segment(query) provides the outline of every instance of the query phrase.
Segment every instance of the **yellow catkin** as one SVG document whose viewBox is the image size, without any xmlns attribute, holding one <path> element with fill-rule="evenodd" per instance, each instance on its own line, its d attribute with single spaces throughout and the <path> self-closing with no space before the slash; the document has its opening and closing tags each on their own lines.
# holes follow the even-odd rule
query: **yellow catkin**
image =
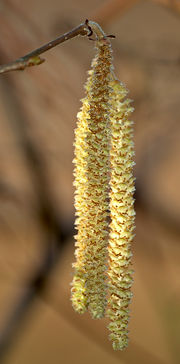
<svg viewBox="0 0 180 364">
<path fill-rule="evenodd" d="M 129 120 L 129 116 L 133 109 L 130 105 L 130 100 L 126 98 L 127 91 L 122 83 L 114 78 L 110 42 L 98 25 L 92 22 L 88 22 L 96 36 L 96 45 L 97 53 L 92 66 L 86 86 L 86 96 L 83 102 L 81 110 L 78 114 L 78 121 L 75 136 L 75 166 L 74 173 L 76 219 L 75 223 L 77 227 L 75 261 L 74 265 L 75 271 L 72 286 L 72 303 L 75 310 L 80 313 L 89 310 L 93 318 L 102 318 L 105 312 L 110 321 L 108 326 L 114 350 L 123 350 L 128 344 L 129 305 L 131 300 L 132 271 L 131 266 L 132 255 L 131 246 L 134 235 L 134 224 L 135 216 L 133 195 L 134 191 L 133 164 L 134 149 L 133 140 L 133 122 Z"/>
<path fill-rule="evenodd" d="M 112 67 L 111 50 L 110 42 L 103 37 L 96 42 L 97 54 L 92 63 L 92 68 L 86 90 L 86 97 L 83 101 L 82 109 L 78 116 L 78 124 L 76 132 L 75 147 L 75 201 L 77 233 L 76 238 L 76 254 L 75 273 L 72 285 L 72 302 L 75 310 L 83 313 L 88 308 L 93 318 L 102 318 L 105 312 L 106 302 L 106 276 L 108 225 L 108 212 L 109 204 L 108 199 L 109 175 L 109 111 L 110 107 L 109 100 L 110 89 L 109 84 Z"/>
<path fill-rule="evenodd" d="M 112 67 L 112 63 L 111 46 L 109 40 L 103 38 L 96 42 L 97 53 L 96 60 L 92 67 L 92 83 L 89 94 L 90 94 L 88 127 L 87 140 L 87 187 L 85 197 L 88 209 L 86 225 L 87 232 L 86 251 L 86 268 L 87 274 L 86 291 L 89 310 L 93 318 L 100 318 L 104 316 L 107 301 L 106 298 L 107 293 L 106 284 L 107 254 L 108 232 L 108 217 L 109 203 L 108 199 L 109 177 L 109 114 L 110 106 L 109 101 L 110 89 L 109 84 Z"/>
<path fill-rule="evenodd" d="M 73 265 L 75 271 L 73 280 L 72 284 L 71 295 L 72 304 L 75 310 L 80 313 L 84 313 L 87 309 L 86 287 L 85 256 L 86 235 L 86 231 L 84 229 L 86 222 L 85 214 L 86 206 L 86 202 L 84 196 L 87 183 L 87 154 L 86 137 L 88 128 L 88 124 L 87 120 L 89 116 L 89 103 L 88 96 L 82 100 L 82 106 L 81 110 L 77 115 L 78 122 L 77 123 L 77 127 L 75 131 L 75 144 L 74 142 L 75 150 L 75 157 L 73 163 L 75 164 L 74 173 L 75 181 L 74 179 L 75 193 L 75 213 L 77 217 L 75 223 L 77 230 L 77 235 L 75 236 L 76 242 L 75 244 L 76 248 L 75 253 L 76 261 Z M 85 86 L 86 93 L 88 94 L 91 82 L 91 70 L 87 82 Z"/>
<path fill-rule="evenodd" d="M 109 263 L 108 274 L 109 280 L 108 284 L 109 294 L 107 311 L 107 315 L 110 320 L 108 327 L 110 331 L 110 336 L 114 350 L 121 350 L 128 346 L 128 334 L 129 306 L 132 294 L 131 292 L 132 278 L 131 260 L 132 258 L 131 245 L 133 237 L 135 213 L 134 208 L 134 201 L 133 196 L 134 190 L 133 165 L 134 147 L 132 139 L 133 135 L 133 122 L 129 120 L 129 115 L 132 111 L 130 104 L 130 100 L 124 99 L 127 93 L 125 87 L 117 80 L 112 80 L 111 85 L 112 89 L 111 98 L 111 139 L 110 162 L 111 171 L 110 186 L 110 215 L 111 219 L 108 250 L 109 256 Z"/>
</svg>

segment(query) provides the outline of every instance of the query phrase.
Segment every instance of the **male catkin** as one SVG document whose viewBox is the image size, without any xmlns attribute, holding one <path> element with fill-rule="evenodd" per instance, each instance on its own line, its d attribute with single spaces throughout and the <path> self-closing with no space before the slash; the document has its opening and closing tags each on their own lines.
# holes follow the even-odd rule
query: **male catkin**
<svg viewBox="0 0 180 364">
<path fill-rule="evenodd" d="M 74 182 L 75 190 L 75 208 L 77 217 L 75 222 L 77 230 L 76 241 L 76 252 L 75 250 L 76 261 L 73 265 L 75 272 L 72 284 L 72 294 L 71 301 L 72 299 L 72 304 L 75 310 L 80 313 L 84 313 L 87 309 L 86 280 L 86 253 L 85 255 L 87 235 L 86 230 L 86 220 L 87 207 L 85 199 L 85 193 L 87 186 L 87 148 L 86 137 L 88 128 L 89 106 L 89 101 L 87 96 L 86 98 L 82 100 L 83 104 L 81 110 L 77 115 L 78 119 L 77 128 L 75 132 L 75 157 L 73 161 L 75 165 L 74 174 L 75 178 Z M 90 75 L 87 82 L 85 88 L 88 95 L 92 77 Z"/>
<path fill-rule="evenodd" d="M 108 327 L 110 331 L 110 337 L 114 349 L 124 350 L 128 343 L 128 332 L 129 306 L 132 294 L 131 292 L 132 278 L 131 260 L 132 256 L 131 245 L 134 234 L 134 221 L 135 217 L 133 196 L 134 190 L 133 165 L 134 147 L 132 139 L 133 123 L 129 119 L 132 109 L 129 99 L 126 99 L 127 91 L 121 82 L 114 78 L 110 40 L 95 23 L 90 22 L 97 37 L 96 42 L 97 52 L 95 56 L 86 86 L 86 96 L 83 100 L 82 108 L 78 116 L 78 123 L 75 135 L 75 168 L 74 172 L 75 178 L 74 184 L 76 189 L 75 193 L 76 225 L 77 229 L 76 242 L 76 257 L 74 278 L 72 284 L 72 303 L 75 310 L 82 314 L 88 309 L 93 318 L 101 318 L 106 314 L 110 321 Z"/>
<path fill-rule="evenodd" d="M 109 280 L 108 284 L 109 290 L 109 294 L 107 314 L 111 321 L 108 327 L 111 332 L 110 339 L 112 340 L 114 349 L 122 349 L 126 347 L 128 343 L 128 331 L 127 329 L 129 317 L 129 305 L 132 294 L 130 290 L 132 283 L 131 256 L 132 258 L 131 245 L 134 235 L 134 221 L 135 217 L 133 196 L 134 190 L 133 166 L 134 146 L 132 139 L 133 133 L 133 122 L 129 120 L 129 116 L 133 109 L 130 105 L 130 99 L 124 99 L 127 93 L 123 84 L 114 79 L 111 83 L 112 90 L 111 97 L 111 137 L 110 160 L 110 169 L 111 173 L 110 184 L 110 216 L 111 218 L 108 251 L 109 255 L 109 267 L 108 272 Z"/>
<path fill-rule="evenodd" d="M 78 249 L 76 251 L 76 262 L 74 266 L 76 270 L 73 282 L 72 295 L 72 300 L 74 308 L 80 312 L 84 312 L 87 305 L 93 318 L 99 318 L 103 316 L 105 312 L 106 302 L 106 277 L 108 230 L 108 213 L 109 206 L 108 199 L 109 177 L 108 173 L 109 169 L 109 124 L 110 106 L 109 102 L 110 94 L 110 89 L 109 84 L 112 70 L 111 47 L 109 40 L 103 38 L 96 43 L 97 53 L 95 58 L 92 63 L 92 68 L 86 89 L 86 97 L 83 101 L 82 111 L 78 115 L 78 126 L 76 131 L 75 152 L 75 184 L 76 188 L 75 203 L 76 213 L 78 217 L 76 221 L 78 232 L 76 237 Z"/>
</svg>

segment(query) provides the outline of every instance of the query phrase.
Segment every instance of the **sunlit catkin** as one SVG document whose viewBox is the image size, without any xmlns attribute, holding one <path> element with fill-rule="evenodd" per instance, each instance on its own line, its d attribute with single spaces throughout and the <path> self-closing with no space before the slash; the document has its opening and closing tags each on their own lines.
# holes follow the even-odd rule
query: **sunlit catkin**
<svg viewBox="0 0 180 364">
<path fill-rule="evenodd" d="M 111 97 L 111 139 L 110 162 L 111 175 L 110 182 L 110 215 L 111 219 L 108 250 L 109 256 L 109 267 L 108 272 L 109 280 L 108 284 L 109 294 L 107 314 L 110 320 L 109 326 L 108 326 L 114 350 L 122 350 L 128 345 L 128 334 L 129 306 L 132 294 L 131 292 L 132 278 L 131 260 L 132 254 L 131 249 L 131 245 L 134 235 L 134 221 L 135 217 L 133 193 L 134 193 L 133 162 L 134 151 L 133 140 L 132 141 L 133 133 L 132 126 L 133 122 L 129 120 L 129 116 L 132 111 L 130 104 L 130 100 L 124 98 L 128 92 L 118 80 L 113 80 L 111 83 L 112 90 Z"/>
<path fill-rule="evenodd" d="M 86 237 L 86 231 L 85 227 L 86 223 L 86 215 L 85 213 L 87 209 L 85 198 L 85 191 L 87 187 L 87 148 L 86 137 L 88 128 L 88 124 L 87 120 L 89 116 L 89 102 L 88 96 L 82 100 L 82 107 L 80 112 L 78 113 L 77 118 L 78 118 L 77 127 L 75 131 L 75 144 L 74 142 L 75 150 L 75 157 L 73 163 L 75 164 L 74 173 L 75 181 L 74 179 L 75 193 L 75 213 L 77 217 L 75 222 L 77 230 L 77 235 L 75 236 L 76 242 L 76 249 L 75 253 L 76 261 L 73 265 L 75 272 L 72 284 L 71 295 L 72 304 L 75 310 L 80 313 L 84 313 L 87 309 L 86 286 L 86 265 L 85 259 Z M 88 95 L 91 82 L 91 74 L 88 78 L 85 89 Z"/>
<path fill-rule="evenodd" d="M 75 206 L 77 218 L 76 223 L 77 228 L 76 243 L 77 248 L 76 253 L 75 273 L 72 285 L 72 299 L 73 307 L 79 312 L 83 312 L 88 308 L 93 318 L 100 318 L 105 314 L 106 300 L 106 276 L 108 229 L 108 214 L 109 204 L 108 199 L 109 177 L 109 122 L 110 108 L 109 99 L 110 91 L 109 82 L 112 69 L 111 48 L 110 42 L 103 37 L 96 42 L 97 54 L 92 63 L 92 68 L 86 90 L 86 97 L 83 101 L 82 109 L 78 116 L 78 124 L 76 132 L 75 145 Z"/>
<path fill-rule="evenodd" d="M 107 252 L 108 235 L 109 193 L 109 145 L 110 131 L 109 127 L 110 107 L 109 101 L 110 95 L 110 89 L 109 84 L 112 67 L 111 46 L 109 40 L 103 38 L 96 42 L 97 53 L 96 60 L 93 64 L 92 71 L 92 84 L 90 88 L 88 129 L 87 138 L 87 187 L 85 197 L 88 208 L 86 226 L 87 235 L 86 246 L 86 270 L 87 274 L 86 291 L 89 310 L 93 318 L 100 318 L 104 316 L 107 301 L 106 300 L 107 291 L 106 286 Z"/>
<path fill-rule="evenodd" d="M 85 89 L 86 95 L 82 102 L 82 107 L 78 115 L 78 121 L 75 133 L 75 165 L 74 174 L 76 219 L 75 223 L 77 228 L 75 257 L 76 261 L 73 265 L 75 270 L 72 285 L 72 302 L 74 309 L 81 314 L 88 309 L 93 318 L 102 318 L 105 313 L 109 320 L 110 339 L 115 350 L 121 350 L 127 347 L 128 340 L 129 305 L 131 300 L 132 270 L 132 251 L 131 247 L 134 234 L 134 224 L 135 216 L 133 195 L 134 191 L 133 164 L 134 151 L 133 138 L 133 122 L 128 119 L 133 109 L 130 104 L 130 100 L 126 98 L 127 91 L 123 84 L 115 78 L 113 71 L 110 39 L 96 23 L 88 22 L 89 28 L 95 37 L 96 53 Z"/>
</svg>

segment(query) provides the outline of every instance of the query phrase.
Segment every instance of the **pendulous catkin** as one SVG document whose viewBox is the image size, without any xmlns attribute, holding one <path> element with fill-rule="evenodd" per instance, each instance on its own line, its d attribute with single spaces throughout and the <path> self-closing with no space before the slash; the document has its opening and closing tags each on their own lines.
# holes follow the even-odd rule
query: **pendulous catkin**
<svg viewBox="0 0 180 364">
<path fill-rule="evenodd" d="M 75 131 L 75 144 L 74 142 L 75 150 L 75 157 L 73 163 L 75 164 L 74 173 L 75 181 L 74 179 L 75 193 L 75 213 L 77 217 L 75 223 L 77 230 L 77 235 L 75 236 L 76 242 L 76 249 L 75 253 L 76 261 L 73 265 L 75 272 L 72 284 L 71 295 L 72 304 L 75 310 L 80 313 L 84 313 L 87 309 L 86 280 L 86 258 L 85 254 L 86 246 L 86 219 L 87 207 L 85 199 L 85 192 L 87 184 L 87 148 L 86 137 L 88 128 L 88 124 L 87 120 L 89 116 L 89 108 L 88 97 L 82 100 L 82 106 L 81 111 L 77 115 L 78 120 L 77 127 Z M 92 78 L 91 75 L 88 78 L 85 88 L 87 95 L 88 95 Z"/>
<path fill-rule="evenodd" d="M 130 100 L 125 98 L 127 91 L 122 83 L 114 79 L 111 83 L 112 90 L 111 97 L 111 138 L 110 161 L 110 169 L 111 173 L 110 184 L 110 216 L 111 218 L 108 249 L 109 261 L 108 278 L 109 276 L 108 286 L 109 294 L 107 314 L 110 320 L 108 327 L 110 331 L 110 338 L 112 341 L 114 349 L 122 349 L 126 347 L 128 343 L 128 334 L 129 306 L 132 294 L 130 290 L 132 282 L 131 256 L 132 258 L 131 245 L 134 235 L 134 222 L 135 216 L 133 195 L 134 191 L 133 165 L 134 145 L 132 140 L 133 132 L 133 122 L 129 120 L 129 116 L 133 110 L 130 104 Z"/>
<path fill-rule="evenodd" d="M 83 312 L 87 306 L 93 318 L 100 318 L 104 316 L 106 305 L 106 277 L 108 230 L 108 213 L 109 206 L 108 199 L 109 177 L 108 173 L 109 169 L 109 112 L 110 106 L 109 102 L 110 92 L 109 82 L 111 77 L 112 65 L 111 46 L 109 40 L 103 39 L 96 42 L 97 52 L 96 56 L 92 63 L 92 68 L 87 86 L 86 87 L 87 96 L 83 101 L 82 111 L 78 115 L 79 123 L 76 132 L 75 152 L 76 156 L 75 161 L 76 165 L 75 170 L 75 184 L 76 188 L 75 203 L 76 213 L 78 217 L 76 221 L 78 232 L 76 237 L 78 249 L 76 253 L 75 273 L 73 282 L 72 293 L 72 300 L 74 308 L 79 312 Z"/>
<path fill-rule="evenodd" d="M 108 40 L 102 39 L 97 42 L 97 56 L 92 68 L 92 85 L 89 92 L 90 96 L 89 108 L 88 131 L 86 139 L 87 141 L 87 187 L 85 195 L 85 199 L 88 207 L 88 211 L 86 225 L 88 236 L 86 254 L 86 269 L 87 275 L 86 290 L 89 310 L 93 318 L 99 318 L 104 317 L 106 305 L 106 269 L 107 255 L 108 233 L 108 196 L 109 178 L 108 174 L 109 166 L 109 102 L 110 89 L 109 84 L 112 60 L 111 51 L 111 46 Z"/>
<path fill-rule="evenodd" d="M 101 318 L 106 314 L 110 321 L 108 328 L 110 332 L 110 339 L 115 350 L 122 350 L 128 345 L 128 332 L 129 306 L 132 295 L 131 291 L 132 279 L 131 258 L 132 260 L 131 244 L 134 236 L 134 221 L 135 217 L 133 196 L 134 190 L 133 165 L 134 148 L 133 141 L 133 124 L 129 117 L 133 109 L 130 104 L 130 100 L 126 98 L 127 91 L 121 82 L 116 79 L 113 73 L 111 43 L 98 26 L 96 45 L 97 53 L 92 63 L 92 67 L 85 87 L 86 96 L 82 101 L 82 107 L 78 115 L 78 121 L 75 133 L 75 165 L 74 174 L 76 219 L 75 223 L 77 228 L 75 257 L 76 261 L 73 265 L 75 270 L 72 285 L 72 305 L 77 312 L 83 313 L 88 309 L 93 318 Z"/>
</svg>

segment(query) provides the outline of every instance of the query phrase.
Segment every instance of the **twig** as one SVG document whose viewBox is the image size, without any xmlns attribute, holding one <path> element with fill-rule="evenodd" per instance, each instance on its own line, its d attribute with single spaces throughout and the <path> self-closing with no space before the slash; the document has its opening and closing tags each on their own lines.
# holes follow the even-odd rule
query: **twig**
<svg viewBox="0 0 180 364">
<path fill-rule="evenodd" d="M 76 27 L 70 31 L 51 41 L 31 52 L 22 57 L 21 57 L 14 61 L 10 63 L 0 66 L 0 73 L 4 73 L 16 70 L 23 70 L 27 67 L 38 65 L 44 62 L 44 59 L 40 57 L 40 55 L 54 47 L 62 43 L 75 37 L 80 35 L 83 36 L 87 36 L 91 35 L 91 31 L 87 20 L 83 23 Z"/>
</svg>

